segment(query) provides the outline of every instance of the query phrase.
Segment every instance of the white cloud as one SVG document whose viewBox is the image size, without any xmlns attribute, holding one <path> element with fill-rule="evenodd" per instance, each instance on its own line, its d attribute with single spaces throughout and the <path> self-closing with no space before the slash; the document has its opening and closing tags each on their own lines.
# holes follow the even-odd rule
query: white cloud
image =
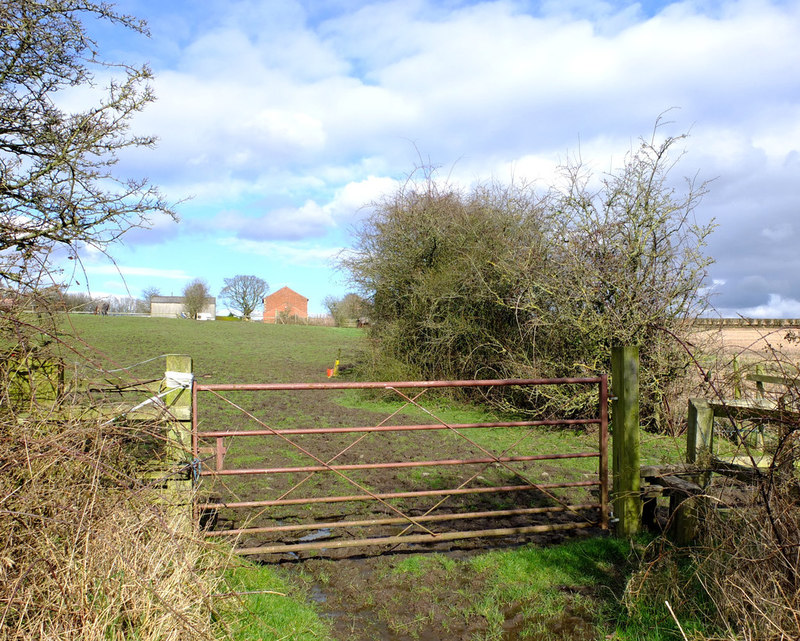
<svg viewBox="0 0 800 641">
<path fill-rule="evenodd" d="M 156 87 L 159 100 L 141 120 L 145 130 L 161 129 L 161 171 L 199 184 L 228 194 L 263 181 L 263 175 L 288 167 L 301 174 L 360 155 L 395 154 L 413 142 L 439 162 L 452 163 L 467 153 L 485 157 L 482 174 L 494 172 L 494 162 L 512 163 L 531 156 L 531 147 L 563 151 L 572 142 L 597 136 L 626 137 L 647 129 L 659 112 L 678 103 L 693 121 L 699 106 L 721 115 L 742 110 L 739 104 L 758 105 L 772 92 L 787 93 L 787 80 L 800 65 L 800 50 L 793 45 L 798 28 L 797 11 L 739 2 L 722 17 L 700 15 L 691 3 L 676 5 L 646 21 L 625 20 L 626 27 L 612 34 L 601 33 L 589 20 L 525 15 L 511 2 L 481 3 L 446 13 L 444 9 L 420 3 L 376 3 L 323 24 L 316 34 L 304 24 L 302 12 L 285 2 L 271 20 L 250 3 L 234 3 L 223 25 L 196 38 L 183 52 L 184 65 L 158 73 Z M 756 144 L 785 151 L 787 137 L 766 118 Z M 719 149 L 719 158 L 735 159 L 753 143 L 747 140 Z M 285 35 L 275 43 L 275 20 Z M 789 126 L 793 114 L 787 112 L 780 122 Z M 288 42 L 300 43 L 282 56 Z M 297 68 L 314 69 L 313 78 Z M 264 26 L 265 34 L 257 35 L 255 25 Z M 754 86 L 764 97 L 753 96 Z"/>
<path fill-rule="evenodd" d="M 342 248 L 337 248 L 314 246 L 268 241 L 244 240 L 225 236 L 217 241 L 220 246 L 234 248 L 239 253 L 266 257 L 282 263 L 306 267 L 329 267 L 332 261 L 340 252 Z"/>
<path fill-rule="evenodd" d="M 794 229 L 792 223 L 784 223 L 772 228 L 769 227 L 765 228 L 761 231 L 762 236 L 766 237 L 769 241 L 779 241 L 788 239 L 794 236 Z"/>
<path fill-rule="evenodd" d="M 325 207 L 337 221 L 353 219 L 362 208 L 378 200 L 383 196 L 393 194 L 400 186 L 399 181 L 386 177 L 370 176 L 363 180 L 348 183 L 337 191 L 332 201 L 328 203 Z"/>
<path fill-rule="evenodd" d="M 711 272 L 722 292 L 734 290 L 757 269 L 765 278 L 749 287 L 746 307 L 772 293 L 787 302 L 799 297 L 782 274 L 791 254 L 792 226 L 785 221 L 800 209 L 795 179 L 800 166 L 800 3 L 747 0 L 631 4 L 574 0 L 526 3 L 509 0 L 464 3 L 423 0 L 308 2 L 210 2 L 208 11 L 185 14 L 176 37 L 157 23 L 155 50 L 169 52 L 170 66 L 155 69 L 158 100 L 137 120 L 136 130 L 161 136 L 157 151 L 126 154 L 123 165 L 151 178 L 175 198 L 194 195 L 183 229 L 253 243 L 251 251 L 277 251 L 272 240 L 318 238 L 320 246 L 340 244 L 341 230 L 358 217 L 358 207 L 391 190 L 422 158 L 440 166 L 455 182 L 522 179 L 550 185 L 568 154 L 579 156 L 597 172 L 618 168 L 639 134 L 648 135 L 658 114 L 674 105 L 680 108 L 666 116 L 678 122 L 662 131 L 667 135 L 693 130 L 679 174 L 720 177 L 697 213 L 704 220 L 715 214 L 722 225 L 712 249 L 718 260 Z M 170 228 L 159 228 L 150 238 L 168 239 Z"/>
<path fill-rule="evenodd" d="M 366 205 L 397 189 L 398 183 L 393 179 L 370 176 L 362 180 L 348 183 L 336 191 L 328 202 L 321 204 L 315 200 L 310 199 L 296 207 L 272 207 L 267 203 L 254 203 L 247 214 L 237 210 L 222 211 L 209 220 L 194 222 L 188 226 L 193 232 L 207 235 L 219 232 L 235 234 L 238 238 L 261 242 L 265 241 L 284 240 L 294 241 L 315 236 L 322 236 L 332 228 L 350 223 L 358 218 Z"/>
<path fill-rule="evenodd" d="M 789 298 L 785 298 L 776 294 L 770 294 L 767 303 L 737 310 L 733 309 L 721 309 L 720 312 L 723 317 L 735 317 L 739 315 L 750 318 L 800 318 L 800 301 Z"/>
<path fill-rule="evenodd" d="M 253 214 L 245 214 L 235 210 L 223 211 L 211 219 L 194 224 L 189 228 L 195 232 L 199 232 L 206 236 L 221 233 L 233 233 L 239 238 L 257 241 L 280 240 L 293 240 L 322 235 L 327 227 L 333 224 L 332 218 L 329 212 L 311 199 L 298 207 L 284 207 L 274 208 Z"/>
<path fill-rule="evenodd" d="M 321 121 L 305 113 L 271 109 L 264 109 L 255 115 L 253 119 L 243 124 L 243 129 L 256 138 L 261 137 L 269 144 L 273 144 L 277 141 L 286 146 L 307 149 L 312 151 L 322 149 L 325 143 L 326 136 Z"/>
</svg>

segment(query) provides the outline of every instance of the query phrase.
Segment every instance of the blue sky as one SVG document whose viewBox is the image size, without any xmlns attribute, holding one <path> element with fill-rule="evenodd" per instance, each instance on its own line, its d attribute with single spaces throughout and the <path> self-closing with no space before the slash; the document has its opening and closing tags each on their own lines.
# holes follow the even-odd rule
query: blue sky
<svg viewBox="0 0 800 641">
<path fill-rule="evenodd" d="M 116 264 L 96 253 L 84 254 L 80 290 L 87 279 L 93 295 L 139 295 L 147 285 L 177 296 L 189 280 L 201 276 L 218 295 L 225 277 L 253 273 L 268 281 L 272 292 L 286 285 L 308 297 L 311 313 L 323 313 L 325 295 L 342 296 L 349 288 L 331 260 L 351 242 L 350 230 L 367 211 L 362 206 L 397 188 L 422 158 L 440 166 L 451 181 L 467 186 L 484 180 L 533 180 L 544 186 L 552 182 L 557 166 L 575 153 L 598 172 L 618 167 L 639 136 L 649 134 L 658 115 L 669 108 L 667 134 L 691 133 L 675 174 L 713 181 L 696 214 L 702 222 L 714 217 L 719 225 L 709 244 L 714 305 L 724 315 L 800 317 L 800 45 L 800 2 L 741 1 L 647 2 L 639 3 L 566 1 L 512 2 L 312 0 L 222 1 L 122 0 L 117 10 L 146 19 L 153 35 L 146 38 L 103 27 L 98 34 L 106 58 L 151 65 L 157 99 L 134 123 L 134 131 L 158 136 L 158 148 L 130 153 L 120 160 L 120 174 L 148 178 L 178 205 L 181 223 L 155 219 L 150 230 L 135 230 L 110 250 Z"/>
</svg>

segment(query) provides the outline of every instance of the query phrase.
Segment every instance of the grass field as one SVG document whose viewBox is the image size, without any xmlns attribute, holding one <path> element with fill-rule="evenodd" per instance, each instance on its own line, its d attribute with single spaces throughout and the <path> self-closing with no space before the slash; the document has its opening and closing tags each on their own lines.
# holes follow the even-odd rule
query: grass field
<svg viewBox="0 0 800 641">
<path fill-rule="evenodd" d="M 108 371 L 126 367 L 131 377 L 150 378 L 163 375 L 164 359 L 158 357 L 168 354 L 186 354 L 193 358 L 196 378 L 208 382 L 317 382 L 326 380 L 326 371 L 340 354 L 343 362 L 350 363 L 363 359 L 363 332 L 357 329 L 233 322 L 195 322 L 178 319 L 127 317 L 104 317 L 89 315 L 72 315 L 64 326 L 66 330 L 87 343 L 81 349 Z M 150 358 L 155 360 L 139 365 Z"/>
<path fill-rule="evenodd" d="M 495 542 L 483 541 L 419 556 L 409 549 L 400 554 L 371 553 L 334 561 L 325 554 L 308 553 L 299 557 L 272 559 L 268 566 L 245 563 L 229 572 L 231 591 L 243 593 L 227 619 L 231 636 L 237 639 L 499 639 L 593 639 L 611 634 L 620 639 L 672 639 L 677 629 L 661 609 L 644 619 L 630 620 L 620 600 L 627 575 L 635 566 L 635 556 L 629 544 L 594 534 L 588 537 L 541 536 L 521 546 L 518 539 L 488 552 Z M 96 367 L 144 380 L 163 376 L 164 354 L 180 353 L 192 356 L 197 380 L 214 383 L 261 382 L 317 382 L 327 380 L 325 371 L 339 357 L 344 365 L 360 363 L 369 357 L 364 335 L 361 330 L 140 318 L 76 316 L 67 324 L 82 352 L 89 353 Z M 277 426 L 329 425 L 344 420 L 373 425 L 401 407 L 396 399 L 340 392 L 328 397 L 282 393 L 255 400 L 242 393 L 234 397 Z M 582 451 L 596 447 L 596 435 L 589 430 L 533 430 L 517 452 Z M 242 438 L 231 444 L 226 466 L 261 466 L 266 456 L 288 463 L 303 460 L 296 450 Z M 268 477 L 261 486 L 245 478 L 207 489 L 246 499 L 278 494 L 297 479 Z M 422 468 L 401 473 L 394 481 L 404 487 L 452 487 L 460 478 L 446 468 Z M 430 406 L 446 422 L 476 422 L 498 418 L 485 410 L 438 397 Z M 577 459 L 566 465 L 538 468 L 536 480 L 582 479 L 595 472 L 593 459 Z M 349 453 L 354 459 L 387 448 L 402 456 L 415 457 L 423 444 L 398 437 L 389 444 L 365 440 Z M 682 448 L 669 438 L 645 438 L 644 463 L 680 459 Z M 209 428 L 247 424 L 229 407 L 215 406 L 209 400 L 200 421 Z M 513 430 L 502 433 L 487 431 L 478 438 L 483 446 L 501 448 L 519 437 Z M 454 444 L 440 437 L 423 445 L 431 456 L 442 456 Z M 319 453 L 337 452 L 345 444 L 329 440 L 320 446 Z M 404 410 L 401 421 L 419 421 L 419 410 Z M 365 475 L 358 480 L 379 490 L 381 479 Z M 264 512 L 259 518 L 295 519 L 296 515 Z M 332 491 L 347 491 L 347 484 L 338 479 Z M 326 518 L 343 518 L 342 512 L 317 515 Z M 485 472 L 501 476 L 502 469 Z M 80 376 L 98 375 L 84 370 Z"/>
</svg>

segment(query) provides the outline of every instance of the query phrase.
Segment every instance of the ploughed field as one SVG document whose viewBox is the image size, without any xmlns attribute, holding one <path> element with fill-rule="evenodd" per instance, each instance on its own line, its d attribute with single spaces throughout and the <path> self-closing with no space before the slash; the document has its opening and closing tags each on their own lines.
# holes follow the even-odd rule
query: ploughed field
<svg viewBox="0 0 800 641">
<path fill-rule="evenodd" d="M 747 360 L 772 360 L 770 351 L 775 350 L 796 363 L 800 358 L 800 341 L 796 340 L 800 335 L 800 330 L 789 328 L 767 327 L 723 327 L 725 328 L 702 329 L 697 332 L 697 339 L 710 351 L 717 349 L 728 355 L 738 354 Z"/>
</svg>

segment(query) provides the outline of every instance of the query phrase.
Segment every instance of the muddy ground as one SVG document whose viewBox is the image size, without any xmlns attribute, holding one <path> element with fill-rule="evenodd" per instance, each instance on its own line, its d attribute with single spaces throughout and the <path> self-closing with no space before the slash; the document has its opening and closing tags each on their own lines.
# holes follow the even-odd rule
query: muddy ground
<svg viewBox="0 0 800 641">
<path fill-rule="evenodd" d="M 323 554 L 319 558 L 280 564 L 284 571 L 299 579 L 332 627 L 334 638 L 343 641 L 423 641 L 491 639 L 510 641 L 521 639 L 563 639 L 581 641 L 597 638 L 596 616 L 585 608 L 585 598 L 601 588 L 565 585 L 560 588 L 567 596 L 565 607 L 556 614 L 545 614 L 531 599 L 509 600 L 499 612 L 500 625 L 492 625 L 480 605 L 482 596 L 492 588 L 486 574 L 469 563 L 471 557 L 485 552 L 522 544 L 522 540 L 499 540 L 493 539 L 459 543 L 439 550 L 424 566 L 424 571 L 418 573 L 401 571 L 410 551 L 381 552 L 375 551 L 335 560 Z M 548 546 L 566 540 L 566 535 L 550 535 L 529 536 L 524 542 Z M 602 534 L 583 531 L 576 536 L 598 536 Z M 573 603 L 569 596 L 570 592 L 582 596 Z"/>
<path fill-rule="evenodd" d="M 410 544 L 336 549 L 337 541 L 423 532 L 421 528 L 405 522 L 382 526 L 334 527 L 239 535 L 237 545 L 246 548 L 314 542 L 318 549 L 252 556 L 255 561 L 276 566 L 305 587 L 308 596 L 330 621 L 336 640 L 485 639 L 491 623 L 470 604 L 487 589 L 485 576 L 467 563 L 433 564 L 420 576 L 393 570 L 413 553 L 434 553 L 459 562 L 490 549 L 500 549 L 532 543 L 547 545 L 573 537 L 602 536 L 600 528 L 587 526 L 599 519 L 597 508 L 424 523 L 435 532 L 577 524 L 584 529 L 426 544 Z M 288 498 L 427 490 L 596 481 L 597 458 L 468 465 L 349 471 L 343 477 L 329 472 L 273 474 L 206 478 L 205 491 L 219 501 L 258 501 Z M 466 439 L 447 430 L 376 434 L 285 435 L 293 444 L 277 436 L 226 438 L 225 468 L 273 468 L 315 464 L 314 460 L 344 464 L 384 461 L 412 461 L 487 457 L 487 453 L 505 456 L 541 454 L 535 432 L 520 427 L 500 430 L 461 430 Z M 217 511 L 215 529 L 291 527 L 307 522 L 323 523 L 407 516 L 531 508 L 561 508 L 566 504 L 597 503 L 598 489 L 592 486 L 566 489 L 547 488 L 454 496 L 443 500 L 441 496 L 409 497 L 384 501 L 357 501 Z M 436 422 L 435 418 L 421 414 L 391 416 L 391 410 L 376 412 L 346 406 L 326 392 L 254 394 L 236 393 L 225 396 L 259 418 L 255 422 L 226 403 L 200 399 L 201 429 L 246 429 L 354 426 L 401 425 Z M 588 639 L 597 637 L 593 623 L 578 609 L 567 608 L 552 620 L 537 622 L 551 638 Z M 502 612 L 501 635 L 490 638 L 511 640 L 532 629 L 532 617 L 542 617 L 530 603 L 510 601 Z M 597 427 L 585 431 L 576 451 L 597 450 Z M 436 414 L 437 403 L 425 403 Z"/>
<path fill-rule="evenodd" d="M 240 535 L 238 545 L 245 548 L 316 541 L 332 543 L 350 539 L 434 532 L 526 527 L 534 525 L 562 525 L 578 522 L 583 526 L 599 519 L 597 510 L 563 510 L 565 505 L 597 504 L 599 493 L 597 485 L 567 489 L 547 487 L 557 482 L 588 483 L 597 481 L 597 458 L 523 462 L 411 467 L 396 469 L 347 470 L 340 473 L 312 471 L 206 477 L 205 492 L 223 502 L 252 502 L 307 498 L 310 504 L 267 506 L 218 510 L 216 529 L 283 527 L 281 532 L 248 532 Z M 314 435 L 289 433 L 282 436 L 239 436 L 226 438 L 225 469 L 283 469 L 327 463 L 357 465 L 375 463 L 489 459 L 493 456 L 528 456 L 548 453 L 540 449 L 540 432 L 524 428 L 460 429 L 461 436 L 449 430 L 371 433 L 349 433 Z M 259 419 L 253 420 L 223 405 L 201 404 L 201 428 L 210 423 L 225 424 L 237 429 L 289 429 L 323 427 L 428 424 L 438 422 L 433 416 L 421 414 L 391 416 L 392 411 L 378 412 L 345 407 L 332 401 L 330 392 L 307 391 L 298 400 L 297 393 L 276 393 L 269 397 L 239 394 L 233 400 Z M 330 496 L 362 496 L 463 488 L 471 489 L 516 488 L 508 491 L 490 491 L 449 496 L 411 496 L 382 500 L 357 500 L 315 504 L 312 499 Z M 502 518 L 453 519 L 432 524 L 405 520 L 422 516 L 518 509 L 540 509 L 540 514 L 509 515 Z M 305 522 L 329 523 L 399 518 L 396 523 L 301 530 L 298 525 Z M 598 449 L 596 427 L 571 445 L 579 453 Z M 208 460 L 206 470 L 215 464 Z M 304 559 L 309 553 L 297 552 Z M 518 489 L 535 485 L 537 489 Z M 289 560 L 297 557 L 290 551 Z"/>
</svg>

